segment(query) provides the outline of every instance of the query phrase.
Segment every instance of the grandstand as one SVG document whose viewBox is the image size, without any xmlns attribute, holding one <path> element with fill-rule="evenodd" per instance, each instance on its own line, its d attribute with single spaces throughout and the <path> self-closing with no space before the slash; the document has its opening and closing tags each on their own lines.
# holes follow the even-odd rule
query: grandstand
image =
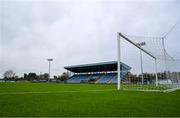
<svg viewBox="0 0 180 118">
<path fill-rule="evenodd" d="M 67 83 L 105 83 L 103 84 L 110 83 L 117 83 L 117 61 L 112 61 L 110 62 L 105 62 L 99 63 L 87 64 L 79 65 L 69 66 L 63 67 L 67 70 L 73 73 L 73 75 L 68 78 Z M 131 67 L 127 65 L 126 64 L 121 62 L 121 79 L 124 79 L 126 74 L 131 70 Z"/>
</svg>

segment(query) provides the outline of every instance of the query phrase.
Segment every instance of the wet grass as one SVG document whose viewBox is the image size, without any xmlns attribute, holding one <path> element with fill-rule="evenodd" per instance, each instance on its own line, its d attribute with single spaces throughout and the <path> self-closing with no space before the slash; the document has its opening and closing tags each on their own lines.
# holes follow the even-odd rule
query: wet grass
<svg viewBox="0 0 180 118">
<path fill-rule="evenodd" d="M 45 83 L 0 83 L 0 116 L 46 116 L 78 116 L 76 117 L 83 116 L 107 116 L 111 117 L 116 116 L 123 116 L 127 117 L 131 116 L 135 117 L 136 116 L 146 116 L 150 117 L 155 116 L 165 116 L 169 117 L 176 116 L 180 116 L 180 91 L 170 92 L 172 93 L 152 92 L 128 91 L 116 91 L 116 85 L 105 85 L 83 84 L 57 84 L 49 83 L 51 84 Z"/>
</svg>

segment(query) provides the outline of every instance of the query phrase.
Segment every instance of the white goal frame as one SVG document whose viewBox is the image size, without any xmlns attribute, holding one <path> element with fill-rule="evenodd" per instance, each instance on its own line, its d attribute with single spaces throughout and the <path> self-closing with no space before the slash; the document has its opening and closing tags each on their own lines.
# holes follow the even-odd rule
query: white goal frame
<svg viewBox="0 0 180 118">
<path fill-rule="evenodd" d="M 125 36 L 120 32 L 117 32 L 117 54 L 118 52 L 117 56 L 118 62 L 117 69 L 118 73 L 117 86 L 117 90 L 120 90 L 121 88 L 121 71 L 120 67 L 121 59 L 121 38 L 125 39 L 127 41 L 131 44 L 138 48 L 145 53 L 151 57 L 155 60 L 155 78 L 156 78 L 155 82 L 156 86 L 158 86 L 158 82 L 157 69 L 157 58 L 150 53 L 145 50 L 135 43 Z"/>
</svg>

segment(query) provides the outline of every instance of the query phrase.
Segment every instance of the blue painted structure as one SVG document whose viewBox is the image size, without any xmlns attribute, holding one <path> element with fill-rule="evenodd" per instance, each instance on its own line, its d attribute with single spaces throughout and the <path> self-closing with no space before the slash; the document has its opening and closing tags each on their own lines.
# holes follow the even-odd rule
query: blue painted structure
<svg viewBox="0 0 180 118">
<path fill-rule="evenodd" d="M 106 62 L 90 64 L 77 65 L 73 66 L 69 66 L 63 67 L 66 69 L 71 72 L 76 73 L 74 75 L 70 77 L 67 81 L 67 83 L 72 83 L 91 82 L 93 81 L 95 83 L 117 83 L 117 61 L 113 61 L 109 62 Z M 121 62 L 121 77 L 123 80 L 126 74 L 126 73 L 130 71 L 131 67 Z"/>
</svg>

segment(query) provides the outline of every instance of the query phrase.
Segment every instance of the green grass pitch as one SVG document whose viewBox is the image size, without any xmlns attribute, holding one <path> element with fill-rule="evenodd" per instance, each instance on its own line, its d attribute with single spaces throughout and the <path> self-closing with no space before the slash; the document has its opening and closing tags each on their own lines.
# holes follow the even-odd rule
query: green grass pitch
<svg viewBox="0 0 180 118">
<path fill-rule="evenodd" d="M 70 84 L 38 83 L 0 83 L 0 116 L 43 116 L 78 116 L 76 117 L 83 116 L 96 116 L 98 117 L 103 116 L 107 116 L 111 117 L 116 116 L 123 116 L 127 117 L 132 116 L 146 116 L 150 117 L 155 116 L 170 116 L 168 117 L 176 116 L 180 116 L 180 91 L 176 91 L 168 93 L 158 92 L 151 92 L 129 91 L 116 91 L 116 85 L 105 85 L 83 84 Z"/>
</svg>

